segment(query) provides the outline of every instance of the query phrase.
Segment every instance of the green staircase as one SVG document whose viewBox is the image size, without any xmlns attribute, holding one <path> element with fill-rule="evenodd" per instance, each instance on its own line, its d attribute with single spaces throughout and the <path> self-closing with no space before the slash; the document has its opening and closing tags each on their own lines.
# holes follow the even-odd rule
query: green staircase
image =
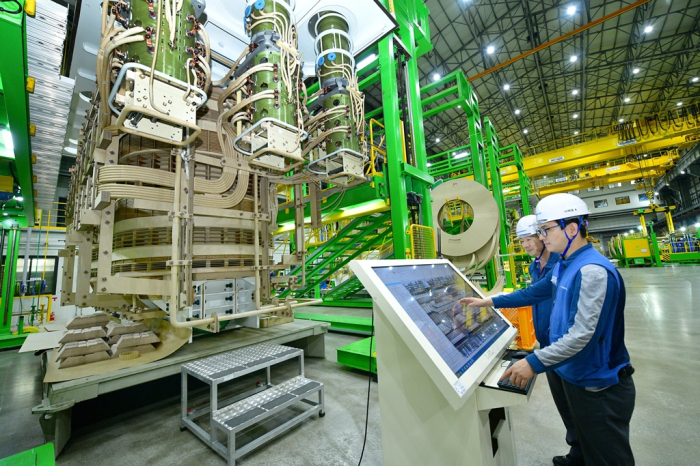
<svg viewBox="0 0 700 466">
<path fill-rule="evenodd" d="M 388 212 L 355 218 L 333 238 L 317 248 L 306 260 L 306 285 L 293 291 L 288 289 L 282 291 L 279 296 L 283 298 L 293 293 L 295 297 L 302 297 L 326 280 L 338 270 L 343 268 L 351 261 L 364 252 L 376 246 L 386 239 L 391 233 L 390 225 L 384 225 L 391 220 L 390 212 Z M 302 266 L 297 266 L 290 271 L 290 275 L 299 275 L 302 271 Z"/>
</svg>

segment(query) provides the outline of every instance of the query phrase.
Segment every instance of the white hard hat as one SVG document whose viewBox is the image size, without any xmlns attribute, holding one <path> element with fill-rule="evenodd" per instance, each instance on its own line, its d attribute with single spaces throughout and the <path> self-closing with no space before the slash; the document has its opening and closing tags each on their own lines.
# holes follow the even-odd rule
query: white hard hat
<svg viewBox="0 0 700 466">
<path fill-rule="evenodd" d="M 556 220 L 586 216 L 590 214 L 587 204 L 581 199 L 574 195 L 566 193 L 558 193 L 546 197 L 539 202 L 536 207 L 536 224 L 540 224 Z"/>
<path fill-rule="evenodd" d="M 534 235 L 537 235 L 536 215 L 528 215 L 521 218 L 518 222 L 516 228 L 516 234 L 518 238 L 523 238 Z"/>
</svg>

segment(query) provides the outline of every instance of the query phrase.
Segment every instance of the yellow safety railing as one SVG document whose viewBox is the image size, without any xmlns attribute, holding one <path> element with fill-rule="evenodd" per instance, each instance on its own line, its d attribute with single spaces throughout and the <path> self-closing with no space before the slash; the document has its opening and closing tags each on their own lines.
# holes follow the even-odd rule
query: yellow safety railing
<svg viewBox="0 0 700 466">
<path fill-rule="evenodd" d="M 376 260 L 384 257 L 393 250 L 393 239 L 391 235 L 386 235 L 381 244 L 360 253 L 356 258 L 356 260 Z M 354 276 L 354 275 L 349 266 L 346 266 L 329 277 L 329 278 L 333 283 L 340 284 Z M 387 222 L 379 229 L 391 228 L 391 222 Z"/>
<path fill-rule="evenodd" d="M 376 170 L 376 161 L 377 155 L 381 155 L 383 158 L 385 164 L 386 162 L 386 150 L 382 149 L 385 145 L 385 135 L 382 135 L 378 143 L 375 143 L 374 132 L 375 125 L 376 126 L 384 130 L 384 125 L 375 119 L 370 119 L 369 125 L 370 137 L 369 139 L 370 143 L 370 158 L 365 174 L 371 177 L 376 176 L 383 176 L 383 173 Z"/>
<path fill-rule="evenodd" d="M 436 258 L 436 246 L 434 228 L 420 225 L 411 225 L 409 229 L 409 233 L 411 248 L 411 257 L 414 259 L 432 259 Z"/>
</svg>

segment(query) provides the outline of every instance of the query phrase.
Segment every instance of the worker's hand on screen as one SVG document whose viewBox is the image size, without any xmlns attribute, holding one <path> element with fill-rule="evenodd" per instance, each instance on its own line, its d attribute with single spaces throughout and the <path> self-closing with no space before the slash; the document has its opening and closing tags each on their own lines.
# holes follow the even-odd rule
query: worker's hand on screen
<svg viewBox="0 0 700 466">
<path fill-rule="evenodd" d="M 504 380 L 510 377 L 510 382 L 513 384 L 523 388 L 527 385 L 528 381 L 534 377 L 536 374 L 526 359 L 521 359 L 508 369 L 505 371 L 500 380 Z"/>
<path fill-rule="evenodd" d="M 482 299 L 478 298 L 472 298 L 466 298 L 460 299 L 459 303 L 465 304 L 469 307 L 478 307 L 493 306 L 493 302 L 491 298 Z"/>
</svg>

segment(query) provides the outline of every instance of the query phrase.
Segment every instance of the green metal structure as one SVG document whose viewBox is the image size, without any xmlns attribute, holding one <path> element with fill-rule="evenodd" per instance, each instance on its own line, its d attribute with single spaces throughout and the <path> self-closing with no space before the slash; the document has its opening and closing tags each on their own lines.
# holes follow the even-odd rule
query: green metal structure
<svg viewBox="0 0 700 466">
<path fill-rule="evenodd" d="M 55 462 L 54 443 L 46 443 L 46 444 L 27 450 L 12 456 L 0 459 L 0 466 L 54 466 Z"/>
<path fill-rule="evenodd" d="M 20 316 L 19 327 L 16 335 L 13 335 L 11 328 L 15 291 L 17 262 L 20 246 L 20 229 L 18 225 L 13 225 L 7 232 L 7 238 L 5 242 L 7 253 L 2 262 L 2 294 L 0 298 L 0 349 L 18 347 L 22 345 L 27 336 L 23 331 L 23 316 Z"/>
<path fill-rule="evenodd" d="M 3 62 L 0 68 L 0 134 L 10 130 L 13 148 L 11 152 L 4 144 L 4 134 L 0 135 L 0 143 L 3 147 L 0 151 L 0 176 L 12 176 L 21 189 L 23 202 L 10 201 L 6 206 L 4 213 L 8 213 L 8 217 L 3 216 L 0 220 L 7 229 L 13 223 L 21 226 L 34 225 L 35 221 L 31 148 L 27 84 L 28 72 L 27 63 L 26 18 L 25 13 L 15 14 L 0 11 L 0 36 L 3 40 Z"/>
</svg>

